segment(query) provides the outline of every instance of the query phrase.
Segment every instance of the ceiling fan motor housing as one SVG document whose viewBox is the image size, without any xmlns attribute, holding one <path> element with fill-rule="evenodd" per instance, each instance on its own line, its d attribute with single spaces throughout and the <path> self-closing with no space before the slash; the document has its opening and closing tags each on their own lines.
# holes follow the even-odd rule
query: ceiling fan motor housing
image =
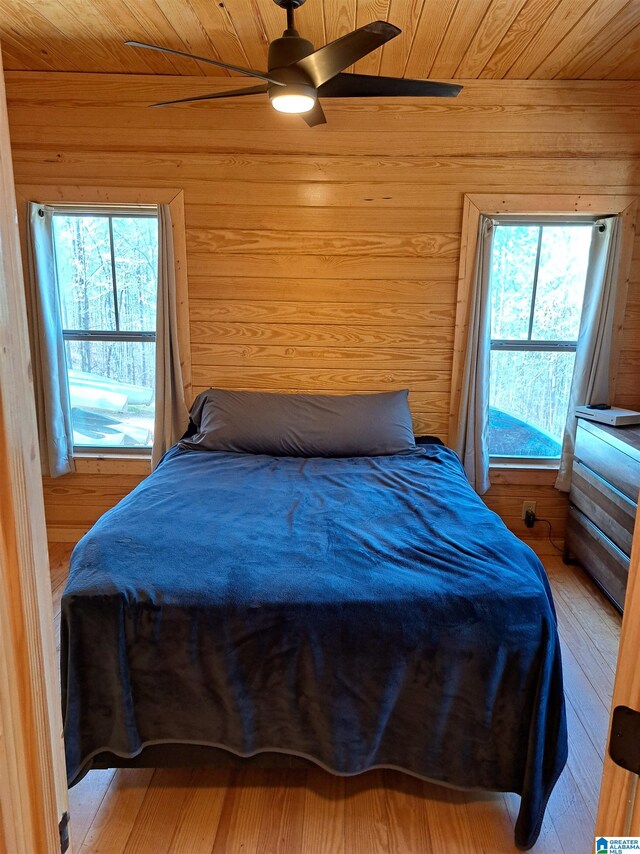
<svg viewBox="0 0 640 854">
<path fill-rule="evenodd" d="M 314 52 L 314 46 L 310 41 L 299 36 L 298 32 L 292 28 L 284 31 L 283 36 L 275 40 L 269 45 L 268 60 L 268 68 L 270 72 L 277 70 L 277 78 L 283 81 L 286 85 L 287 94 L 308 96 L 315 99 L 316 95 L 316 90 L 311 79 L 301 70 L 292 64 Z M 283 87 L 271 85 L 268 90 L 270 99 L 281 96 L 283 92 Z"/>
<path fill-rule="evenodd" d="M 296 29 L 286 29 L 281 38 L 276 39 L 270 43 L 268 53 L 268 68 L 270 71 L 277 68 L 283 68 L 292 64 L 314 52 L 314 46 L 310 41 L 301 37 Z"/>
</svg>

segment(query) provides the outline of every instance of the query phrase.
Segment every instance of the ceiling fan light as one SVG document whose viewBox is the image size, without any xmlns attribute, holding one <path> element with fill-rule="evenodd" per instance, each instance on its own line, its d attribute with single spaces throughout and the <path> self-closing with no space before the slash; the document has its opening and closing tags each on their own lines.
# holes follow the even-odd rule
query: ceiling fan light
<svg viewBox="0 0 640 854">
<path fill-rule="evenodd" d="M 285 94 L 272 99 L 272 104 L 275 109 L 281 112 L 286 113 L 298 114 L 305 113 L 311 110 L 315 103 L 315 99 L 307 95 Z"/>
<path fill-rule="evenodd" d="M 272 88 L 269 93 L 271 102 L 273 107 L 280 112 L 294 114 L 300 114 L 308 112 L 315 106 L 316 100 L 316 92 L 314 88 L 306 85 L 292 84 L 285 86 Z"/>
</svg>

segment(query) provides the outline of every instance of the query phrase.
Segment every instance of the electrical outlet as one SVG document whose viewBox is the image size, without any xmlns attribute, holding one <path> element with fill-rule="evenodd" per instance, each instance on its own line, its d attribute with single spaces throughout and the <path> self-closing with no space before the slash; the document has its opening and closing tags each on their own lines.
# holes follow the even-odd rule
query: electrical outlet
<svg viewBox="0 0 640 854">
<path fill-rule="evenodd" d="M 523 501 L 522 508 L 522 518 L 524 521 L 527 511 L 531 511 L 534 515 L 536 512 L 536 501 L 531 500 Z"/>
</svg>

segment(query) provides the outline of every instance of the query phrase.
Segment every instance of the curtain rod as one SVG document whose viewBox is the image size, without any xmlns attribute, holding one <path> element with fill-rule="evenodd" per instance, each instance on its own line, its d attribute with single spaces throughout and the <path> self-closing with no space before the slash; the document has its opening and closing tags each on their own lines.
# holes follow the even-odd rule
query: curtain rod
<svg viewBox="0 0 640 854">
<path fill-rule="evenodd" d="M 71 214 L 76 213 L 82 215 L 113 215 L 118 213 L 122 213 L 130 216 L 135 215 L 144 215 L 157 214 L 158 210 L 158 205 L 149 205 L 135 204 L 131 205 L 121 204 L 97 203 L 64 203 L 43 203 L 43 207 L 47 207 L 51 209 L 55 212 L 62 212 Z"/>
<path fill-rule="evenodd" d="M 540 225 L 555 225 L 564 226 L 592 224 L 602 219 L 613 218 L 614 215 L 589 215 L 581 214 L 573 216 L 571 215 L 536 215 L 524 216 L 521 214 L 501 214 L 491 216 L 492 222 L 497 225 L 523 225 L 533 227 Z"/>
</svg>

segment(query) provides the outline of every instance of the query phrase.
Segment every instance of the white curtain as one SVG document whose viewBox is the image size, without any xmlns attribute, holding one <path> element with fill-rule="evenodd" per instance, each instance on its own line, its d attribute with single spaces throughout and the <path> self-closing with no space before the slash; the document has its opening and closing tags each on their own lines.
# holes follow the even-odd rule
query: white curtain
<svg viewBox="0 0 640 854">
<path fill-rule="evenodd" d="M 65 353 L 53 237 L 53 208 L 30 201 L 27 216 L 28 244 L 28 288 L 30 337 L 42 474 L 57 477 L 75 470 L 73 455 L 73 438 Z"/>
<path fill-rule="evenodd" d="M 616 286 L 618 273 L 621 226 L 618 216 L 599 220 L 594 223 L 581 320 L 566 423 L 564 432 L 561 459 L 556 488 L 569 492 L 577 426 L 574 407 L 594 403 L 610 403 L 611 373 L 610 360 L 616 302 Z"/>
<path fill-rule="evenodd" d="M 490 325 L 490 275 L 491 255 L 494 231 L 493 222 L 489 217 L 480 216 L 478 239 L 470 301 L 470 310 L 468 324 L 468 338 L 463 365 L 462 389 L 458 413 L 457 428 L 452 444 L 461 459 L 470 483 L 479 494 L 485 493 L 489 487 L 489 459 L 487 435 L 488 427 L 491 334 Z"/>
<path fill-rule="evenodd" d="M 163 455 L 185 432 L 188 422 L 188 412 L 185 404 L 183 383 L 179 353 L 175 265 L 171 217 L 169 205 L 158 205 L 159 240 L 156 345 L 156 379 L 154 441 L 152 452 L 152 467 L 155 468 Z"/>
</svg>

